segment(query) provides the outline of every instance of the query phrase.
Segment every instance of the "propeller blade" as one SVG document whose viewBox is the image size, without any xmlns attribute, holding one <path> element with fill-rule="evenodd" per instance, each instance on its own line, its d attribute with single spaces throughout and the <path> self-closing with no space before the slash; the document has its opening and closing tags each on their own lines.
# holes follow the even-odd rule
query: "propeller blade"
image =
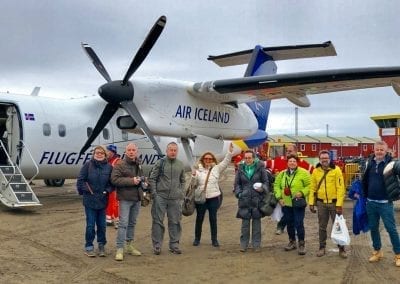
<svg viewBox="0 0 400 284">
<path fill-rule="evenodd" d="M 117 111 L 119 109 L 119 105 L 117 104 L 107 104 L 102 113 L 93 131 L 88 139 L 85 144 L 80 151 L 80 154 L 84 153 L 91 145 L 92 142 L 96 139 L 99 134 Z"/>
<path fill-rule="evenodd" d="M 98 57 L 94 51 L 89 45 L 85 43 L 81 43 L 81 45 L 84 50 L 92 62 L 93 64 L 99 72 L 104 78 L 107 82 L 111 82 L 111 78 L 107 71 Z"/>
<path fill-rule="evenodd" d="M 127 111 L 130 116 L 134 119 L 137 124 L 143 131 L 153 144 L 154 148 L 160 156 L 164 156 L 158 144 L 144 120 L 136 106 L 132 101 L 123 101 L 125 102 L 121 102 L 122 107 Z"/>
<path fill-rule="evenodd" d="M 142 63 L 147 56 L 162 32 L 166 23 L 166 18 L 165 16 L 161 16 L 155 23 L 133 59 L 129 68 L 123 79 L 122 84 L 125 85 L 132 75 L 138 68 Z"/>
</svg>

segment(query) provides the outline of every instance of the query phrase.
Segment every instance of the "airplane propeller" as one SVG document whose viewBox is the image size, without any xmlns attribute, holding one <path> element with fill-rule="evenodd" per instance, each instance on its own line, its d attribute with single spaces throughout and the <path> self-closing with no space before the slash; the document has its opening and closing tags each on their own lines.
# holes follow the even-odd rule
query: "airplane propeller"
<svg viewBox="0 0 400 284">
<path fill-rule="evenodd" d="M 134 94 L 134 89 L 132 84 L 129 80 L 143 62 L 151 50 L 164 29 L 166 22 L 166 16 L 161 16 L 155 23 L 144 41 L 134 57 L 123 79 L 112 81 L 104 66 L 92 48 L 88 44 L 82 43 L 82 48 L 83 48 L 95 67 L 107 82 L 100 87 L 98 91 L 99 94 L 107 103 L 92 133 L 80 151 L 80 153 L 84 153 L 89 147 L 120 107 L 124 108 L 151 141 L 155 149 L 159 155 L 163 155 L 155 139 L 139 111 L 133 100 Z"/>
</svg>

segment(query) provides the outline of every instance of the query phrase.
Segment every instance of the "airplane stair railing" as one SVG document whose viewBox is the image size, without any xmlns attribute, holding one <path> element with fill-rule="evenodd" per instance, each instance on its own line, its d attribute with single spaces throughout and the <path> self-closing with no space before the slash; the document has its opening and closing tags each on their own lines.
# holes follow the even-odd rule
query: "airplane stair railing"
<svg viewBox="0 0 400 284">
<path fill-rule="evenodd" d="M 27 207 L 36 206 L 40 206 L 41 204 L 30 186 L 29 182 L 25 178 L 22 174 L 20 168 L 13 163 L 3 142 L 0 139 L 0 150 L 6 155 L 7 159 L 7 164 L 0 165 L 0 201 L 8 207 L 12 208 Z"/>
</svg>

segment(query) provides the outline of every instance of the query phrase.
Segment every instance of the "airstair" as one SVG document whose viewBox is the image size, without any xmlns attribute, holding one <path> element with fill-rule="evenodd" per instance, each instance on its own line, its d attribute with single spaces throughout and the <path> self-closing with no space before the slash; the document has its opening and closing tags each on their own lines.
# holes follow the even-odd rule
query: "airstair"
<svg viewBox="0 0 400 284">
<path fill-rule="evenodd" d="M 13 208 L 27 207 L 38 206 L 42 205 L 33 191 L 30 184 L 34 177 L 27 181 L 21 172 L 19 166 L 13 163 L 8 153 L 7 149 L 4 145 L 0 139 L 0 151 L 4 153 L 7 158 L 7 162 L 0 165 L 0 201 L 8 207 Z M 34 161 L 32 156 L 30 152 L 22 141 L 20 141 L 20 145 L 24 147 L 25 152 L 31 157 L 32 161 Z M 36 163 L 34 162 L 36 170 L 38 174 L 38 168 Z"/>
</svg>

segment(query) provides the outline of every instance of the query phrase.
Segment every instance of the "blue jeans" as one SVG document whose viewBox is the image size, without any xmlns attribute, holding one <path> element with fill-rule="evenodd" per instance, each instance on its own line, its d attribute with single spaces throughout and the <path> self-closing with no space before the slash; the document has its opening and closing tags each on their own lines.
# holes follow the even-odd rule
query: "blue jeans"
<svg viewBox="0 0 400 284">
<path fill-rule="evenodd" d="M 283 206 L 282 210 L 287 224 L 287 230 L 289 238 L 289 240 L 296 241 L 296 232 L 297 234 L 298 241 L 304 241 L 305 237 L 304 222 L 305 212 L 305 208 L 296 208 L 287 206 Z"/>
<path fill-rule="evenodd" d="M 105 209 L 92 209 L 88 207 L 85 207 L 86 221 L 85 244 L 85 248 L 88 252 L 94 249 L 93 241 L 94 241 L 96 234 L 96 224 L 97 226 L 97 241 L 99 246 L 104 246 L 106 243 L 106 218 Z"/>
<path fill-rule="evenodd" d="M 379 220 L 381 217 L 385 228 L 389 235 L 393 250 L 395 254 L 400 254 L 400 242 L 399 237 L 396 226 L 394 215 L 394 208 L 392 202 L 384 203 L 380 203 L 372 201 L 368 201 L 366 207 L 368 218 L 368 223 L 370 228 L 370 232 L 372 240 L 373 249 L 379 251 L 382 247 L 380 234 L 379 229 Z"/>
<path fill-rule="evenodd" d="M 116 248 L 123 248 L 125 241 L 129 241 L 134 240 L 134 231 L 137 220 L 139 214 L 141 203 L 140 201 L 135 201 L 119 200 L 119 219 L 117 236 L 116 243 Z"/>
</svg>

